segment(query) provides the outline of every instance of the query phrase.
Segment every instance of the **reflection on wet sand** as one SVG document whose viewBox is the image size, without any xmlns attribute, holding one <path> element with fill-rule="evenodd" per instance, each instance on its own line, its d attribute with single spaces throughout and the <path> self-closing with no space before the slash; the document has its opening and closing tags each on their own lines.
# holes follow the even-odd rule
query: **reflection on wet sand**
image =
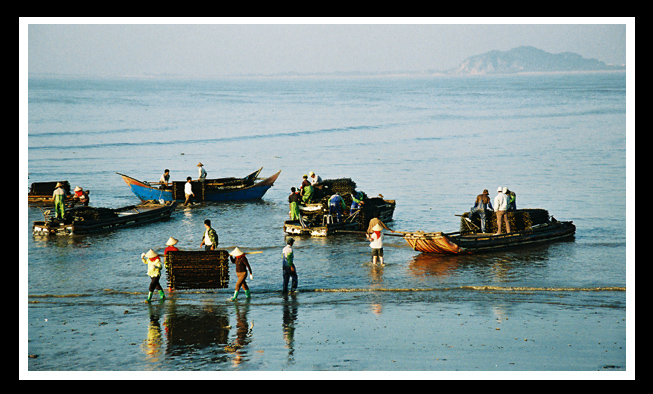
<svg viewBox="0 0 653 394">
<path fill-rule="evenodd" d="M 285 346 L 288 350 L 287 360 L 289 365 L 293 365 L 295 361 L 294 357 L 295 347 L 295 325 L 298 314 L 298 306 L 295 293 L 290 295 L 285 295 L 283 305 L 282 331 L 284 340 L 286 344 Z"/>
</svg>

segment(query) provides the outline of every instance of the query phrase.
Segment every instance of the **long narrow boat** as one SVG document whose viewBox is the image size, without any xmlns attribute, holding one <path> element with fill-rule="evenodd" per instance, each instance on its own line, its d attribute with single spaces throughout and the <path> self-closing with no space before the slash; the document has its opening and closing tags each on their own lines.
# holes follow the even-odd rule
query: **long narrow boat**
<svg viewBox="0 0 653 394">
<path fill-rule="evenodd" d="M 256 171 L 242 178 L 229 178 L 207 179 L 203 182 L 197 181 L 191 181 L 192 188 L 196 200 L 203 201 L 227 201 L 260 199 L 275 182 L 281 171 L 259 182 L 255 182 L 262 169 L 262 167 Z M 176 181 L 172 182 L 172 187 L 163 188 L 157 183 L 144 182 L 120 173 L 118 173 L 136 196 L 142 200 L 185 201 L 184 188 L 186 181 Z"/>
<path fill-rule="evenodd" d="M 496 235 L 481 233 L 467 233 L 456 232 L 452 233 L 432 232 L 404 232 L 404 238 L 413 249 L 419 252 L 449 254 L 473 254 L 552 241 L 566 239 L 574 236 L 576 228 L 572 221 L 558 221 L 554 219 L 546 223 L 534 225 L 524 230 Z"/>
<path fill-rule="evenodd" d="M 106 208 L 80 207 L 67 210 L 65 220 L 54 220 L 34 221 L 33 226 L 33 233 L 39 235 L 58 235 L 83 234 L 118 228 L 133 226 L 169 218 L 178 203 L 174 201 L 163 204 L 146 203 L 137 205 L 132 205 L 116 209 Z"/>
</svg>

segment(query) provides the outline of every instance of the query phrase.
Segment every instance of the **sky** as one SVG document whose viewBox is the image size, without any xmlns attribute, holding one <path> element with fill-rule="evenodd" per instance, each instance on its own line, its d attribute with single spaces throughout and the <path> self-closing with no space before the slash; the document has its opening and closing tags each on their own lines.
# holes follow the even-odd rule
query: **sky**
<svg viewBox="0 0 653 394">
<path fill-rule="evenodd" d="M 77 18 L 21 18 L 19 22 L 19 51 L 27 56 L 27 69 L 30 75 L 43 74 L 125 77 L 160 75 L 172 75 L 194 77 L 215 77 L 239 75 L 270 75 L 289 72 L 305 74 L 343 72 L 400 72 L 443 71 L 455 67 L 471 56 L 494 50 L 504 51 L 523 45 L 529 45 L 551 53 L 571 52 L 611 64 L 627 64 L 627 49 L 634 51 L 634 18 L 504 19 L 408 18 L 366 19 L 294 18 L 286 19 L 270 18 L 256 19 L 210 18 L 206 19 L 110 18 L 83 19 Z M 627 29 L 631 33 L 632 46 L 627 44 Z"/>
</svg>

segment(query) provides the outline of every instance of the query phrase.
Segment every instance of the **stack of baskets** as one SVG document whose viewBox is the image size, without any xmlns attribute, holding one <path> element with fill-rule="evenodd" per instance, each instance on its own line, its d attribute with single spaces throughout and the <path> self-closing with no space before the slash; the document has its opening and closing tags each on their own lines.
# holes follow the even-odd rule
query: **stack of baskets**
<svg viewBox="0 0 653 394">
<path fill-rule="evenodd" d="M 171 289 L 206 289 L 227 288 L 229 279 L 228 254 L 227 250 L 216 250 L 212 251 L 172 251 L 167 253 L 165 261 L 167 276 L 168 287 Z"/>
</svg>

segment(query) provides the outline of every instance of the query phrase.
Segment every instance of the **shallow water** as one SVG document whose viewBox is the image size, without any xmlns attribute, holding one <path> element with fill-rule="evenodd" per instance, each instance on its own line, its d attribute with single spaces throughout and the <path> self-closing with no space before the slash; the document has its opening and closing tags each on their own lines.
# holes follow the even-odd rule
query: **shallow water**
<svg viewBox="0 0 653 394">
<path fill-rule="evenodd" d="M 446 78 L 185 81 L 85 80 L 29 80 L 29 183 L 65 179 L 91 190 L 92 206 L 118 207 L 139 202 L 115 172 L 155 181 L 167 167 L 176 181 L 196 174 L 198 161 L 204 163 L 210 177 L 243 176 L 261 166 L 266 177 L 281 169 L 281 176 L 261 201 L 201 205 L 177 210 L 168 221 L 95 235 L 47 238 L 31 236 L 31 222 L 43 217 L 38 207 L 25 207 L 26 259 L 20 259 L 27 279 L 27 346 L 29 371 L 243 370 L 360 371 L 485 371 L 626 370 L 626 179 L 625 74 L 616 73 L 570 75 Z M 516 191 L 518 208 L 545 208 L 559 220 L 573 220 L 578 229 L 574 240 L 478 256 L 440 256 L 416 253 L 399 237 L 385 236 L 385 267 L 371 266 L 368 242 L 355 234 L 324 238 L 296 237 L 295 250 L 301 286 L 297 296 L 285 299 L 280 295 L 282 224 L 288 213 L 287 194 L 311 170 L 325 178 L 351 177 L 370 196 L 381 194 L 398 202 L 391 228 L 399 230 L 456 231 L 460 214 L 468 210 L 477 194 L 487 187 L 493 197 L 499 184 Z M 139 255 L 151 248 L 162 251 L 169 236 L 176 237 L 181 249 L 198 250 L 205 218 L 210 218 L 219 235 L 221 247 L 264 252 L 250 257 L 254 275 L 251 301 L 226 302 L 232 290 L 174 292 L 163 303 L 143 304 L 149 281 Z"/>
</svg>

